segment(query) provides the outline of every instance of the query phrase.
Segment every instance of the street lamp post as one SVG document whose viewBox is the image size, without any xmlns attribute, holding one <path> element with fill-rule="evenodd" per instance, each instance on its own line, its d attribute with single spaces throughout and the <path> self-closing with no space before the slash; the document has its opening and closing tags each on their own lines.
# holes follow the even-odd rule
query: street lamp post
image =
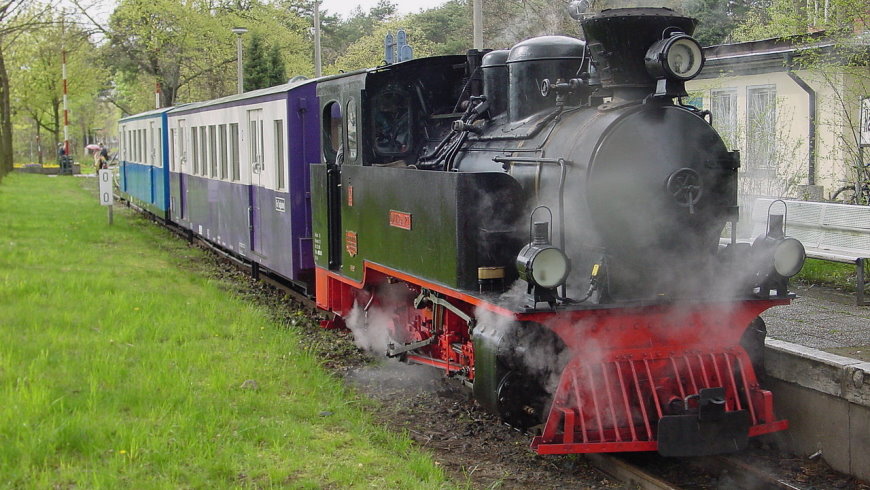
<svg viewBox="0 0 870 490">
<path fill-rule="evenodd" d="M 314 5 L 314 74 L 318 79 L 321 75 L 321 50 L 320 27 L 319 4 L 319 0 L 315 0 Z"/>
<path fill-rule="evenodd" d="M 231 31 L 237 35 L 237 77 L 238 93 L 241 94 L 244 92 L 243 83 L 243 67 L 242 56 L 243 58 L 242 41 L 241 36 L 249 30 L 242 27 L 234 27 Z"/>
</svg>

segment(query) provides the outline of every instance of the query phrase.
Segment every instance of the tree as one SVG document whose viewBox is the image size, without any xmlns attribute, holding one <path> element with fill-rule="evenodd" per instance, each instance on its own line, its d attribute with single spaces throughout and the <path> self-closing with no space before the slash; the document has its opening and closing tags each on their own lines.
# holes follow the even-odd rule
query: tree
<svg viewBox="0 0 870 490">
<path fill-rule="evenodd" d="M 244 87 L 246 91 L 269 87 L 286 82 L 284 64 L 279 46 L 274 45 L 267 49 L 263 36 L 256 31 L 252 36 L 244 60 Z"/>
<path fill-rule="evenodd" d="M 450 0 L 439 6 L 416 14 L 408 15 L 407 24 L 418 29 L 422 38 L 434 44 L 432 53 L 438 55 L 455 54 L 464 54 L 472 45 L 472 29 L 471 20 L 472 16 L 470 3 L 462 0 Z"/>
<path fill-rule="evenodd" d="M 11 104 L 11 87 L 5 58 L 15 44 L 17 37 L 22 33 L 30 29 L 36 28 L 45 24 L 43 17 L 49 8 L 49 4 L 41 4 L 26 0 L 0 0 L 0 182 L 13 168 L 13 116 Z"/>
<path fill-rule="evenodd" d="M 699 19 L 699 25 L 693 36 L 704 46 L 711 46 L 723 43 L 728 40 L 736 27 L 746 19 L 750 6 L 746 1 L 728 0 L 689 0 L 684 4 L 683 14 Z"/>
<path fill-rule="evenodd" d="M 285 66 L 280 48 L 276 45 L 273 45 L 269 51 L 268 60 L 269 70 L 271 78 L 269 82 L 269 86 L 273 86 L 278 84 L 285 83 L 287 80 Z"/>
<path fill-rule="evenodd" d="M 24 32 L 20 35 L 14 52 L 9 58 L 12 63 L 9 72 L 14 98 L 12 108 L 19 118 L 29 118 L 33 123 L 36 140 L 42 142 L 45 148 L 51 141 L 56 145 L 61 139 L 63 99 L 61 50 L 66 51 L 67 79 L 69 92 L 68 103 L 73 115 L 81 114 L 81 107 L 92 105 L 107 82 L 107 77 L 99 62 L 94 56 L 95 48 L 84 31 L 74 23 L 54 13 L 46 14 L 47 25 Z M 42 153 L 39 153 L 39 162 L 42 163 Z M 44 131 L 48 133 L 48 138 L 42 136 Z"/>
<path fill-rule="evenodd" d="M 408 36 L 408 42 L 413 48 L 415 57 L 432 56 L 434 49 L 434 45 L 425 39 L 416 27 L 406 27 L 403 20 L 398 19 L 383 23 L 375 28 L 371 34 L 362 37 L 348 47 L 344 54 L 337 59 L 333 64 L 327 67 L 324 71 L 328 73 L 337 73 L 341 71 L 350 71 L 370 67 L 384 65 L 384 38 L 389 31 L 395 34 L 398 29 L 404 28 Z"/>
</svg>

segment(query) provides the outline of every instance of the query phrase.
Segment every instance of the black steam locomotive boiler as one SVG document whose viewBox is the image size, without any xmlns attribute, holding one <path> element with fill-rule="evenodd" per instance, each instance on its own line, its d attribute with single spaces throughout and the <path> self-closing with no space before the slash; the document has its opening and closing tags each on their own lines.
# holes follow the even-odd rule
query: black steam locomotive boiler
<svg viewBox="0 0 870 490">
<path fill-rule="evenodd" d="M 541 454 L 656 450 L 666 455 L 694 455 L 732 451 L 746 446 L 749 437 L 785 429 L 788 422 L 776 418 L 770 393 L 760 387 L 755 373 L 760 360 L 759 314 L 771 306 L 789 303 L 788 278 L 799 272 L 805 256 L 801 243 L 783 236 L 774 216 L 769 232 L 752 245 L 721 241 L 722 231 L 736 224 L 739 153 L 726 147 L 704 111 L 682 104 L 686 82 L 698 75 L 705 61 L 700 44 L 691 37 L 697 22 L 667 9 L 611 9 L 580 18 L 586 41 L 560 36 L 532 38 L 509 49 L 416 60 L 326 79 L 319 84 L 324 162 L 311 168 L 317 303 L 337 316 L 326 325 L 345 324 L 365 332 L 374 348 L 387 355 L 439 368 L 470 385 L 478 402 L 518 427 L 542 424 L 531 446 Z"/>
</svg>

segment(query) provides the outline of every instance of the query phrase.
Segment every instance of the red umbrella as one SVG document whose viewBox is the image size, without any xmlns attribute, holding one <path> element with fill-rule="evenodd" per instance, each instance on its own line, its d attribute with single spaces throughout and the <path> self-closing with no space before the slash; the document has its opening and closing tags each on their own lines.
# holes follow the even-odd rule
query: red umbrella
<svg viewBox="0 0 870 490">
<path fill-rule="evenodd" d="M 85 146 L 85 149 L 90 150 L 99 150 L 100 148 L 101 147 L 97 144 L 90 144 Z"/>
</svg>

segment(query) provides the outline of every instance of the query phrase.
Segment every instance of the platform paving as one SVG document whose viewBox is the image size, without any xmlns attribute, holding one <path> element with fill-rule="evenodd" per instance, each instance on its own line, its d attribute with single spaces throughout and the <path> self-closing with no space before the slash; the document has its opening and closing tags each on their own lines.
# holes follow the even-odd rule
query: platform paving
<svg viewBox="0 0 870 490">
<path fill-rule="evenodd" d="M 865 361 L 870 361 L 870 306 L 856 306 L 854 294 L 847 293 L 823 286 L 792 285 L 791 288 L 798 296 L 791 305 L 774 307 L 761 315 L 766 324 L 769 338 L 777 339 L 828 352 Z"/>
</svg>

